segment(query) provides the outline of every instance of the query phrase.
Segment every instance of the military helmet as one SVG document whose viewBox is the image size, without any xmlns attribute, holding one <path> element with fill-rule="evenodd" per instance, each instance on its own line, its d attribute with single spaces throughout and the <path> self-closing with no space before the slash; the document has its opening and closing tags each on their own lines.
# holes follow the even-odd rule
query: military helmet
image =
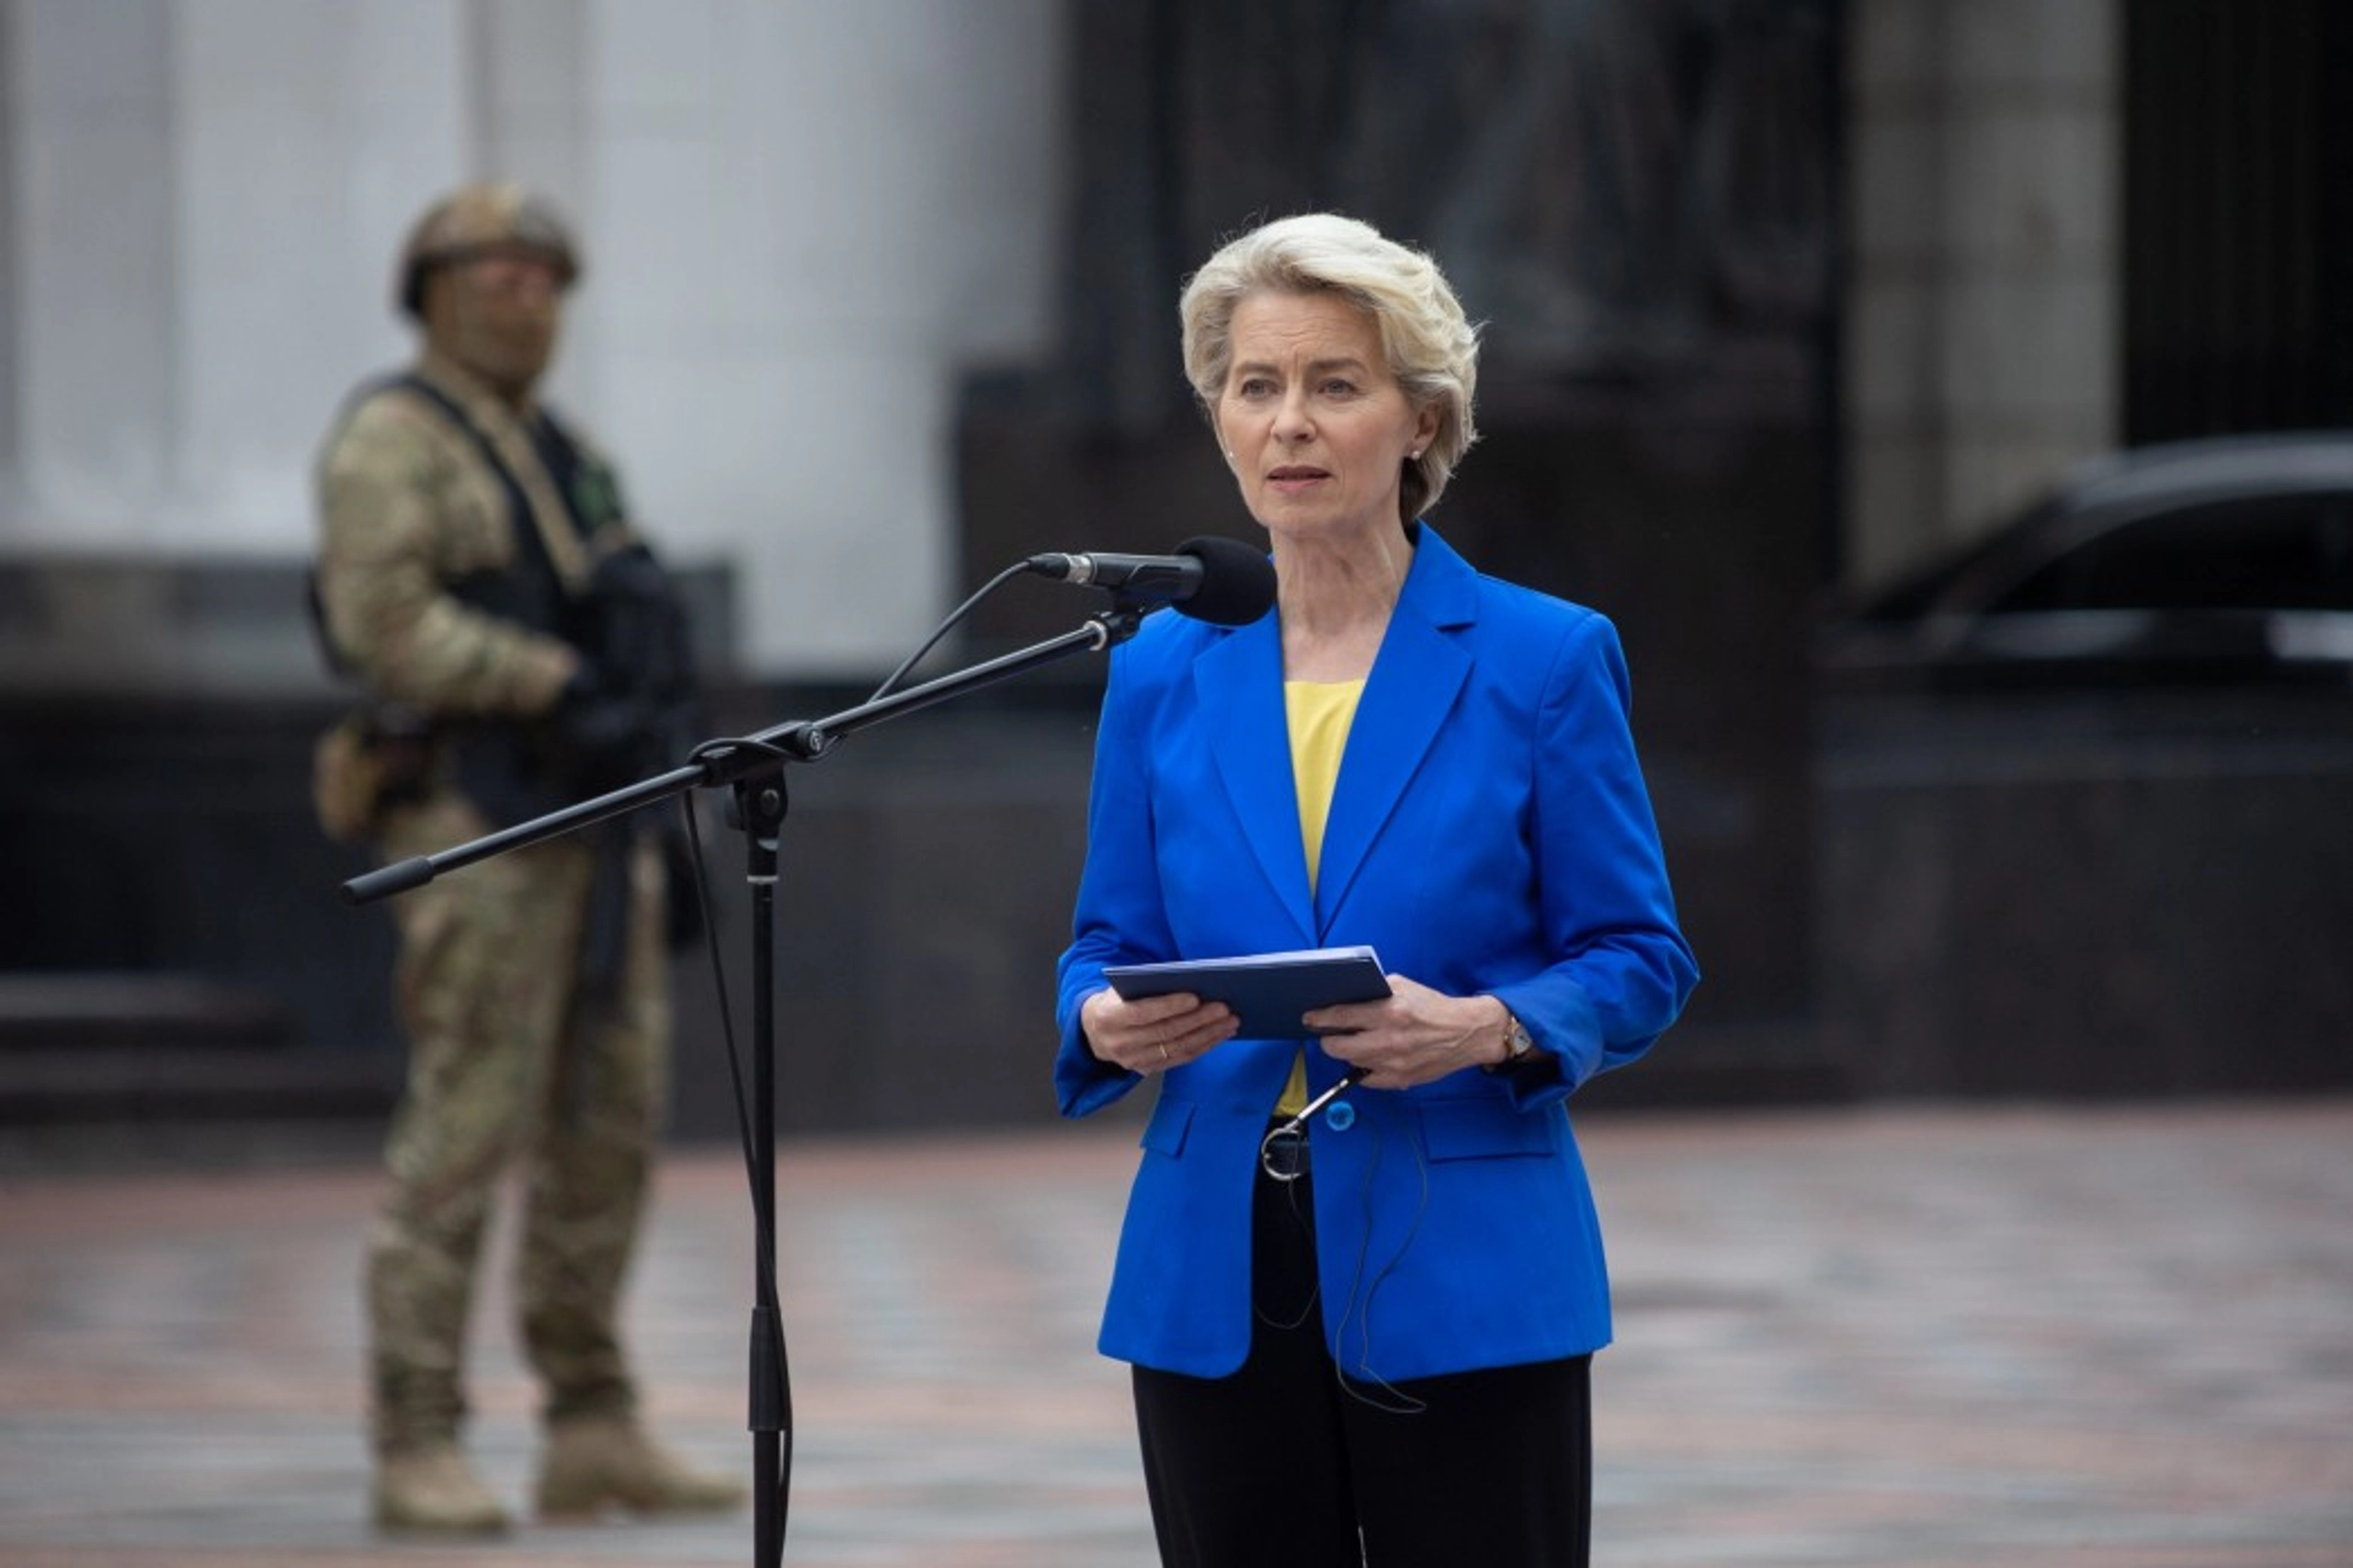
<svg viewBox="0 0 2353 1568">
<path fill-rule="evenodd" d="M 569 226 L 545 199 L 515 182 L 481 182 L 464 185 L 434 203 L 415 223 L 403 247 L 397 270 L 395 294 L 401 309 L 411 317 L 422 316 L 424 284 L 433 268 L 495 248 L 520 247 L 544 254 L 557 269 L 560 282 L 568 287 L 580 274 L 579 253 Z"/>
</svg>

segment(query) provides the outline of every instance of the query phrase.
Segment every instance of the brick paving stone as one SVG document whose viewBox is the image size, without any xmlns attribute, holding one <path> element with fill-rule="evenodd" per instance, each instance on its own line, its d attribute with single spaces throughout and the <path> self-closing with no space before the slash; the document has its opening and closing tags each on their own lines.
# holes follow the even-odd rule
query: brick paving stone
<svg viewBox="0 0 2353 1568">
<path fill-rule="evenodd" d="M 2353 1101 L 2118 1108 L 1877 1108 L 1854 1112 L 1595 1117 L 1581 1130 L 1611 1240 L 1620 1342 L 1597 1363 L 1597 1563 L 1603 1568 L 2349 1568 L 2353 1557 Z M 382 1542 L 366 1528 L 358 1278 L 375 1175 L 351 1160 L 260 1168 L 0 1176 L 0 1568 L 214 1568 L 739 1563 L 751 1559 L 751 1518 L 541 1528 L 474 1547 Z M 1093 1356 L 1093 1332 L 1134 1148 L 1131 1124 L 951 1138 L 787 1142 L 780 1154 L 779 1230 L 797 1439 L 786 1562 L 813 1568 L 1142 1568 L 1154 1561 L 1121 1368 Z M 746 1182 L 731 1153 L 687 1151 L 668 1161 L 629 1307 L 654 1424 L 702 1462 L 747 1469 L 743 1361 L 753 1253 Z M 513 1346 L 502 1227 L 475 1331 L 473 1449 L 495 1487 L 519 1503 L 535 1460 L 532 1384 Z"/>
</svg>

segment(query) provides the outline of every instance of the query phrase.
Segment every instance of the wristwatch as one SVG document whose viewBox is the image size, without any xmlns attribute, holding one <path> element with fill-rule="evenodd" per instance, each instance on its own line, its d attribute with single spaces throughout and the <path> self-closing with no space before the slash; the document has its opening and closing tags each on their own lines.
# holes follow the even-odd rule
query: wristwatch
<svg viewBox="0 0 2353 1568">
<path fill-rule="evenodd" d="M 1506 1007 L 1505 1019 L 1506 1032 L 1505 1043 L 1506 1054 L 1501 1061 L 1489 1066 L 1489 1072 L 1502 1071 L 1516 1067 L 1526 1062 L 1535 1049 L 1532 1038 L 1522 1023 Z"/>
</svg>

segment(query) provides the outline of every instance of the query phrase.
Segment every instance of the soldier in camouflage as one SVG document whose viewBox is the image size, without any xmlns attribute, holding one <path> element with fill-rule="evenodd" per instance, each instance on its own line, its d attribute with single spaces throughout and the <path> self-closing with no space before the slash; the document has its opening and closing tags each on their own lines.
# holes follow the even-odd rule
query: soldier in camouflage
<svg viewBox="0 0 2353 1568">
<path fill-rule="evenodd" d="M 387 862 L 428 854 L 674 764 L 662 728 L 690 697 L 691 672 L 674 596 L 625 519 L 610 464 L 534 399 L 579 262 L 574 240 L 545 203 L 513 185 L 464 187 L 425 212 L 401 255 L 396 294 L 422 332 L 422 354 L 408 372 L 365 387 L 347 406 L 322 455 L 316 600 L 330 657 L 366 684 L 370 705 L 323 744 L 317 788 L 329 831 L 366 838 Z M 729 1508 L 744 1496 L 734 1482 L 694 1471 L 644 1432 L 616 1318 L 664 1116 L 670 1025 L 664 856 L 641 819 L 628 819 L 480 862 L 397 898 L 397 1004 L 411 1048 L 406 1090 L 388 1136 L 386 1196 L 366 1263 L 376 1521 L 386 1529 L 494 1532 L 508 1518 L 460 1448 L 467 1324 L 494 1193 L 506 1170 L 525 1167 L 517 1291 L 522 1338 L 544 1390 L 545 1444 L 535 1501 L 542 1516 Z"/>
</svg>

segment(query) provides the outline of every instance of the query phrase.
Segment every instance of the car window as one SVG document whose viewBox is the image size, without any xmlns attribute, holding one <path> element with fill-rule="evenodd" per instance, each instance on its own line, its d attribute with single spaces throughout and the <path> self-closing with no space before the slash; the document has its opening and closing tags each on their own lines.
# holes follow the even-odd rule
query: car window
<svg viewBox="0 0 2353 1568">
<path fill-rule="evenodd" d="M 2076 609 L 2353 609 L 2353 495 L 2328 494 L 2213 505 L 2155 515 L 2109 531 L 2043 565 L 1986 606 L 1995 613 Z"/>
</svg>

